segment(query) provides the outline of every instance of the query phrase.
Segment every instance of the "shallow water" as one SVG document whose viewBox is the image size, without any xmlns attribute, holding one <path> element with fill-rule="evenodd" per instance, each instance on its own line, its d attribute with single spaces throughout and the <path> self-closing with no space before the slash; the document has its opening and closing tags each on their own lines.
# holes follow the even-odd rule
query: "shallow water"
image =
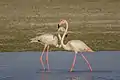
<svg viewBox="0 0 120 80">
<path fill-rule="evenodd" d="M 82 53 L 86 56 L 90 63 L 93 69 L 93 72 L 90 72 L 87 66 L 84 61 L 80 55 L 81 54 L 77 54 L 77 58 L 74 70 L 74 72 L 69 72 L 69 70 L 71 66 L 74 55 L 72 52 L 58 51 L 54 52 L 49 52 L 49 61 L 51 72 L 43 72 L 42 66 L 41 65 L 39 61 L 39 57 L 41 54 L 41 52 L 8 52 L 0 53 L 0 80 L 120 80 L 120 62 L 119 64 L 120 58 L 119 59 L 120 53 L 119 55 L 120 51 L 101 51 L 93 53 Z M 45 54 L 44 57 L 45 59 Z"/>
</svg>

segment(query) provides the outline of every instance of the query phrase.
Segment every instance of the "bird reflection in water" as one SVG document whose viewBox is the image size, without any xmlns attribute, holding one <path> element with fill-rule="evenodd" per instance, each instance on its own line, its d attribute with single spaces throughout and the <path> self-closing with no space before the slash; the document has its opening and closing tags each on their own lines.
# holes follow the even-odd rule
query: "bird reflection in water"
<svg viewBox="0 0 120 80">
<path fill-rule="evenodd" d="M 50 80 L 48 78 L 48 74 L 47 74 L 43 72 L 40 74 L 40 80 Z"/>
<path fill-rule="evenodd" d="M 84 73 L 83 74 L 79 73 L 75 74 L 77 73 L 73 74 L 72 74 L 65 78 L 67 79 L 64 80 L 93 80 L 92 75 L 91 73 L 87 73 L 87 75 L 83 75 Z"/>
</svg>

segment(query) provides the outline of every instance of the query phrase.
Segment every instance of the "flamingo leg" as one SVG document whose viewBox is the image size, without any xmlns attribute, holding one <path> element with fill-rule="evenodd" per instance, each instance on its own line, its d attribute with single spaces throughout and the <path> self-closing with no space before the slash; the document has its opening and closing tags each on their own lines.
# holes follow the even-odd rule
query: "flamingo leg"
<svg viewBox="0 0 120 80">
<path fill-rule="evenodd" d="M 71 69 L 70 68 L 70 72 L 72 72 L 76 61 L 76 54 L 75 52 L 74 58 Z"/>
<path fill-rule="evenodd" d="M 44 64 L 42 59 L 43 57 L 43 55 L 47 46 L 48 45 L 45 45 L 42 53 L 40 57 L 40 61 L 44 70 L 45 70 Z"/>
<path fill-rule="evenodd" d="M 81 53 L 81 55 L 88 65 L 88 66 L 90 70 L 91 72 L 92 70 L 92 68 L 90 64 L 84 55 Z"/>
<path fill-rule="evenodd" d="M 49 46 L 47 46 L 46 58 L 47 68 L 48 66 L 48 72 L 49 70 L 49 65 L 48 56 Z"/>
</svg>

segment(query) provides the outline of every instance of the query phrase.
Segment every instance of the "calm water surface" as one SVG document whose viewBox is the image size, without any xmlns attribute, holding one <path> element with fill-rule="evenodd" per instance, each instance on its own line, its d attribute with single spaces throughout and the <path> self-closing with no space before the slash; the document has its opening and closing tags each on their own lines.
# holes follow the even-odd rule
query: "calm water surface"
<svg viewBox="0 0 120 80">
<path fill-rule="evenodd" d="M 120 51 L 103 51 L 92 53 L 84 53 L 85 57 L 86 56 L 90 63 L 93 69 L 93 72 L 90 72 L 87 66 L 84 61 L 80 55 L 81 54 L 77 54 L 77 58 L 74 70 L 74 72 L 69 72 L 69 70 L 71 66 L 74 55 L 72 52 L 58 51 L 54 52 L 49 52 L 49 61 L 51 72 L 44 72 L 42 71 L 42 67 L 39 61 L 39 57 L 41 54 L 41 52 L 8 52 L 0 53 L 0 80 L 120 80 L 120 62 L 119 64 L 120 58 Z M 44 58 L 45 60 L 45 55 Z"/>
</svg>

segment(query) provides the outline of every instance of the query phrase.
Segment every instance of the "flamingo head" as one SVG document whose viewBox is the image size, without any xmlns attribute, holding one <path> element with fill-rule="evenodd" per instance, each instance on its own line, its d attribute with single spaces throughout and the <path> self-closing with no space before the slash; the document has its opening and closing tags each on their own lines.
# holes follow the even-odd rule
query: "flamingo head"
<svg viewBox="0 0 120 80">
<path fill-rule="evenodd" d="M 40 42 L 39 36 L 38 36 L 34 38 L 32 38 L 30 39 L 30 43 L 36 42 Z"/>
<path fill-rule="evenodd" d="M 58 24 L 58 28 L 63 24 L 67 23 L 68 22 L 64 19 L 60 20 L 60 23 Z"/>
</svg>

